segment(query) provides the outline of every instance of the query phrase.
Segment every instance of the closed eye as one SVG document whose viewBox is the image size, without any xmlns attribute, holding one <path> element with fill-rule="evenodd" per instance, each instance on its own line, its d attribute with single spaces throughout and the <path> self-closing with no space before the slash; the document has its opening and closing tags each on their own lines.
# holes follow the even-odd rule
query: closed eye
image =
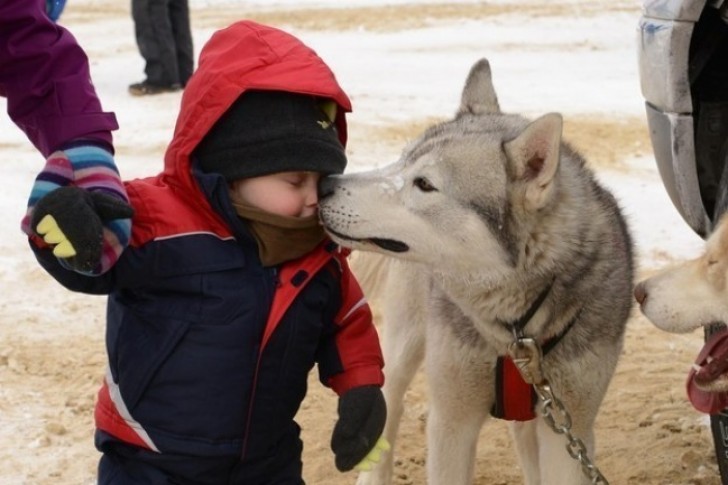
<svg viewBox="0 0 728 485">
<path fill-rule="evenodd" d="M 293 174 L 287 174 L 283 177 L 280 178 L 286 183 L 293 186 L 300 186 L 304 180 L 304 177 L 299 175 Z"/>
<path fill-rule="evenodd" d="M 414 186 L 424 192 L 430 192 L 437 191 L 437 188 L 427 179 L 423 177 L 416 177 L 413 182 Z"/>
</svg>

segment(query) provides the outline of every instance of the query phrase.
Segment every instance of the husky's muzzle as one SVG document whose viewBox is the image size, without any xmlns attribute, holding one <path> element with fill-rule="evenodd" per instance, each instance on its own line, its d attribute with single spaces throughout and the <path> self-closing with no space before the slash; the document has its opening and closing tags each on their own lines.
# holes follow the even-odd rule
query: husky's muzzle
<svg viewBox="0 0 728 485">
<path fill-rule="evenodd" d="M 331 226 L 331 221 L 327 221 L 326 211 L 319 210 L 320 220 L 326 231 L 341 243 L 346 246 L 347 242 L 372 244 L 386 251 L 397 253 L 407 252 L 410 248 L 407 244 L 401 241 L 388 238 L 374 237 L 358 238 L 347 235 L 335 230 Z M 338 179 L 335 177 L 326 177 L 319 183 L 319 205 L 325 204 L 325 200 L 333 195 L 338 185 Z"/>
</svg>

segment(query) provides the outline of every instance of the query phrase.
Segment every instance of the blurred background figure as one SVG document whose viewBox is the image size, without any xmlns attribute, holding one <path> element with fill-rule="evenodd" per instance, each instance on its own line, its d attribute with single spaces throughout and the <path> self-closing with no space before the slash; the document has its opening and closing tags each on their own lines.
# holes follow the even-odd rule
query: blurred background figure
<svg viewBox="0 0 728 485">
<path fill-rule="evenodd" d="M 56 22 L 60 17 L 61 13 L 62 13 L 66 3 L 66 0 L 46 0 L 46 10 L 49 17 L 52 21 Z"/>
<path fill-rule="evenodd" d="M 135 26 L 135 36 L 140 53 L 146 64 L 145 68 L 146 80 L 128 86 L 130 94 L 137 96 L 150 95 L 178 91 L 184 88 L 193 71 L 194 63 L 194 55 L 189 16 L 188 0 L 132 0 L 132 15 Z"/>
</svg>

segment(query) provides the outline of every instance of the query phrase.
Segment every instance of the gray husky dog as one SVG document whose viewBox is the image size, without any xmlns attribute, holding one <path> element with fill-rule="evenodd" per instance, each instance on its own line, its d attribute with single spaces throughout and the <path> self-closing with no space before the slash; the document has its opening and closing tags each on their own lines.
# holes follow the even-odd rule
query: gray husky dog
<svg viewBox="0 0 728 485">
<path fill-rule="evenodd" d="M 483 58 L 472 67 L 463 91 L 460 108 L 452 120 L 433 126 L 407 147 L 398 162 L 378 170 L 332 177 L 321 183 L 320 217 L 328 233 L 342 246 L 386 255 L 386 278 L 381 310 L 384 316 L 385 395 L 389 415 L 384 435 L 394 447 L 405 392 L 423 359 L 430 391 L 427 422 L 427 475 L 431 485 L 464 485 L 472 482 L 477 441 L 481 427 L 490 415 L 504 416 L 497 411 L 506 402 L 535 411 L 536 419 L 512 421 L 511 432 L 527 485 L 565 485 L 590 483 L 579 460 L 570 457 L 565 436 L 556 434 L 539 412 L 544 405 L 530 393 L 514 397 L 503 392 L 503 358 L 517 338 L 533 339 L 541 348 L 544 375 L 571 418 L 573 437 L 582 441 L 593 462 L 595 419 L 618 361 L 632 301 L 633 264 L 631 239 L 615 198 L 597 183 L 581 157 L 562 141 L 562 117 L 551 113 L 531 122 L 521 116 L 501 113 L 492 83 L 489 63 Z M 393 460 L 391 452 L 371 471 L 359 475 L 358 484 L 391 484 Z"/>
</svg>

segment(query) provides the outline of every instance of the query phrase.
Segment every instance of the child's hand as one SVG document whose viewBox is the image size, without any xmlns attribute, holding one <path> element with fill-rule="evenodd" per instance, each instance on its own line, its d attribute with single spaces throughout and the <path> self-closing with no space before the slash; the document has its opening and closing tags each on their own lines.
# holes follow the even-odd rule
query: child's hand
<svg viewBox="0 0 728 485">
<path fill-rule="evenodd" d="M 382 451 L 388 448 L 380 446 L 379 450 L 375 450 L 383 430 L 386 419 L 386 405 L 381 390 L 378 386 L 362 386 L 348 391 L 340 397 L 338 405 L 339 419 L 336 424 L 331 438 L 331 447 L 335 455 L 335 463 L 338 470 L 342 471 L 348 471 L 359 465 L 366 466 L 367 459 L 372 462 L 369 466 L 378 460 Z"/>
<path fill-rule="evenodd" d="M 120 178 L 111 151 L 91 142 L 72 143 L 69 146 L 50 155 L 43 170 L 39 173 L 32 188 L 27 213 L 20 226 L 27 235 L 40 234 L 47 243 L 54 246 L 54 253 L 64 266 L 83 274 L 99 275 L 109 270 L 129 243 L 132 212 L 123 183 Z M 49 214 L 52 218 L 46 219 Z"/>
<path fill-rule="evenodd" d="M 46 243 L 52 246 L 54 255 L 63 260 L 72 269 L 82 273 L 90 273 L 101 264 L 104 238 L 103 230 L 105 223 L 118 219 L 129 219 L 133 214 L 132 208 L 122 200 L 100 192 L 89 192 L 77 187 L 69 186 L 56 189 L 41 198 L 36 205 L 31 218 L 31 226 L 43 239 Z"/>
</svg>

